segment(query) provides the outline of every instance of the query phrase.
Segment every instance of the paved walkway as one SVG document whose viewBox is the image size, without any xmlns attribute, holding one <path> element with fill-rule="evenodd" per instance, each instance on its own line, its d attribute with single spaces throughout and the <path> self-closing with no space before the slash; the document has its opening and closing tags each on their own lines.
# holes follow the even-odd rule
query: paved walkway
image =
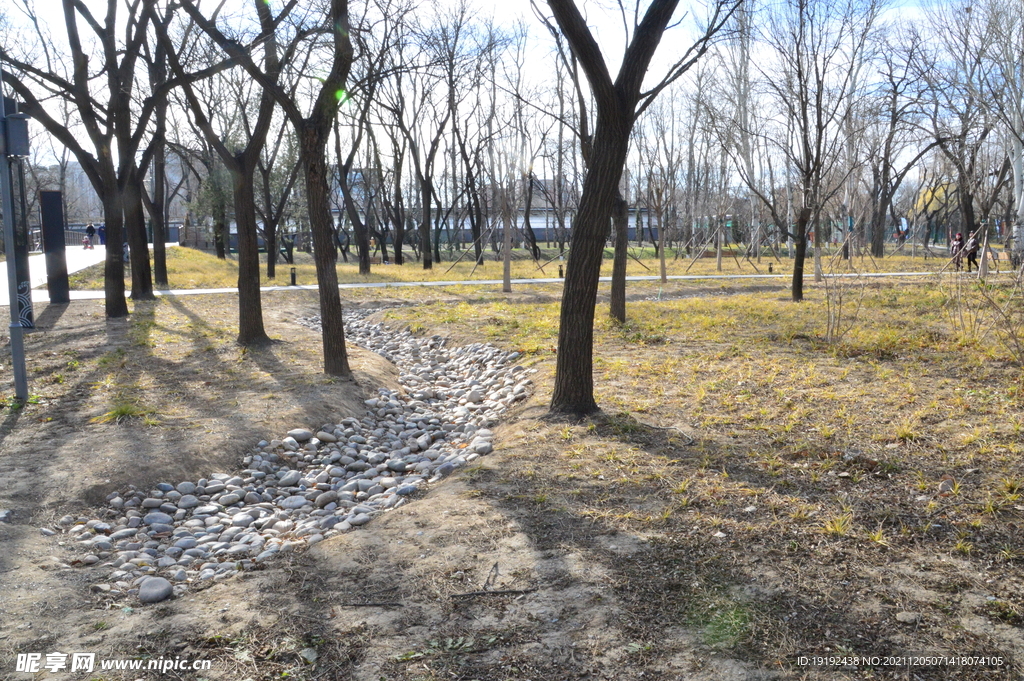
<svg viewBox="0 0 1024 681">
<path fill-rule="evenodd" d="M 92 249 L 86 249 L 80 247 L 69 247 L 66 251 L 66 258 L 69 274 L 82 270 L 104 261 L 106 252 L 104 246 L 97 246 Z M 29 270 L 31 285 L 33 289 L 33 302 L 49 302 L 48 294 L 46 290 L 47 277 L 44 253 L 29 255 Z M 7 263 L 3 261 L 0 265 L 0 306 L 7 306 L 9 302 L 7 272 Z"/>
<path fill-rule="evenodd" d="M 497 278 L 488 280 L 469 280 L 406 282 L 340 283 L 338 289 L 376 289 L 418 287 L 438 287 L 471 285 L 476 286 L 501 286 L 503 282 Z M 754 279 L 774 279 L 791 280 L 791 274 L 752 274 L 750 275 L 679 275 L 669 276 L 668 280 L 731 280 Z M 237 294 L 237 288 L 211 288 L 209 289 L 190 289 L 154 290 L 156 296 L 179 296 L 213 294 Z M 70 291 L 70 300 L 87 300 L 104 299 L 103 290 L 92 290 L 88 291 Z M 836 276 L 892 277 L 919 276 L 935 274 L 933 272 L 899 273 L 844 274 Z M 564 280 L 557 278 L 532 278 L 530 279 L 512 279 L 512 285 L 539 284 L 559 284 Z M 316 291 L 319 286 L 312 285 L 260 287 L 262 292 L 304 290 Z M 37 303 L 48 302 L 47 290 L 33 290 L 33 301 Z M 653 282 L 660 281 L 660 276 L 629 276 L 626 281 L 640 281 Z M 0 298 L 0 305 L 6 305 L 6 290 Z M 602 277 L 601 281 L 610 283 L 611 277 Z"/>
<path fill-rule="evenodd" d="M 467 280 L 403 282 L 344 283 L 339 285 L 339 289 L 370 289 L 420 287 L 439 287 L 469 285 L 482 286 L 501 286 L 503 282 L 499 279 Z M 78 247 L 66 249 L 66 257 L 69 275 L 104 261 L 105 249 L 102 245 L 89 250 Z M 41 253 L 29 256 L 30 274 L 33 289 L 32 298 L 35 304 L 48 303 L 49 299 L 46 284 L 45 256 Z M 671 275 L 668 280 L 694 280 L 791 279 L 791 273 L 773 274 Z M 226 288 L 155 290 L 157 296 L 176 296 L 237 293 L 237 287 Z M 104 298 L 103 290 L 71 290 L 70 295 L 71 300 L 100 300 Z M 8 306 L 8 299 L 6 263 L 0 263 L 0 306 Z M 893 276 L 918 276 L 934 274 L 934 272 L 843 274 L 838 276 L 888 277 Z M 559 284 L 564 280 L 557 278 L 512 279 L 512 285 L 543 284 Z M 317 290 L 317 284 L 294 286 L 270 286 L 260 288 L 263 292 L 298 290 Z M 655 282 L 660 280 L 660 276 L 627 276 L 627 281 Z M 611 277 L 602 277 L 601 282 L 609 282 Z M 176 247 L 177 243 L 167 243 L 166 247 Z"/>
</svg>

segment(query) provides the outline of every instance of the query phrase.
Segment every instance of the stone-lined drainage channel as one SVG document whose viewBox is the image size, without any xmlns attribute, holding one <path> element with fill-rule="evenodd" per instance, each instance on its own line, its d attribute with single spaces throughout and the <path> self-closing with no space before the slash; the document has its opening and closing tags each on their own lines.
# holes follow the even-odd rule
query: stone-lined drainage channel
<svg viewBox="0 0 1024 681">
<path fill-rule="evenodd" d="M 305 548 L 333 535 L 362 527 L 377 515 L 407 503 L 426 486 L 492 450 L 493 433 L 489 430 L 513 404 L 526 398 L 531 388 L 530 371 L 515 363 L 520 354 L 481 343 L 451 349 L 440 335 L 426 338 L 365 321 L 375 310 L 346 311 L 346 340 L 378 353 L 399 367 L 402 390 L 379 389 L 378 396 L 367 400 L 365 416 L 322 425 L 318 430 L 295 428 L 279 439 L 259 442 L 243 460 L 245 468 L 234 474 L 217 473 L 195 481 L 159 484 L 148 492 L 131 486 L 109 496 L 101 518 L 63 516 L 58 525 L 81 553 L 73 563 L 110 570 L 105 580 L 92 586 L 93 591 L 124 597 L 136 596 L 147 604 L 185 593 L 190 584 L 224 580 L 282 554 Z M 298 320 L 300 324 L 319 329 L 319 317 Z M 58 534 L 54 529 L 42 528 L 43 534 Z"/>
</svg>

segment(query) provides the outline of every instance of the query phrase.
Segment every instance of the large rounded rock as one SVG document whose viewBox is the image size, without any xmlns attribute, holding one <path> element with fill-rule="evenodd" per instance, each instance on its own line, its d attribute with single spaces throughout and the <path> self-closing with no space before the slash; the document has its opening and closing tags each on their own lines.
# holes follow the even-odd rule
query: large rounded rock
<svg viewBox="0 0 1024 681">
<path fill-rule="evenodd" d="M 299 428 L 288 431 L 287 436 L 294 438 L 298 442 L 304 442 L 313 438 L 313 434 L 310 430 Z"/>
<path fill-rule="evenodd" d="M 338 500 L 338 493 L 334 491 L 327 491 L 317 496 L 314 503 L 317 508 L 323 508 L 329 504 Z"/>
<path fill-rule="evenodd" d="M 144 517 L 143 521 L 146 525 L 163 524 L 171 524 L 174 520 L 172 516 L 162 512 L 151 512 Z"/>
<path fill-rule="evenodd" d="M 173 586 L 168 580 L 160 577 L 153 577 L 142 582 L 139 588 L 139 598 L 142 603 L 156 603 L 165 600 L 171 596 L 173 592 Z"/>
</svg>

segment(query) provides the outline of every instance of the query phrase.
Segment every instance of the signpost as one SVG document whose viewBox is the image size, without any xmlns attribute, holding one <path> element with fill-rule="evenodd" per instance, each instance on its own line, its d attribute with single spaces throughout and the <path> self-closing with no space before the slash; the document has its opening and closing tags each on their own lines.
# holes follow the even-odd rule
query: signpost
<svg viewBox="0 0 1024 681">
<path fill-rule="evenodd" d="M 23 272 L 19 272 L 18 260 L 16 256 L 15 215 L 10 158 L 28 155 L 28 138 L 26 117 L 6 112 L 12 101 L 0 96 L 0 201 L 3 211 L 3 229 L 8 279 L 9 305 L 11 315 L 10 340 L 16 399 L 24 405 L 29 395 L 24 349 L 24 330 L 32 327 L 31 287 L 26 264 Z M 0 69 L 0 83 L 2 83 L 2 69 Z"/>
</svg>

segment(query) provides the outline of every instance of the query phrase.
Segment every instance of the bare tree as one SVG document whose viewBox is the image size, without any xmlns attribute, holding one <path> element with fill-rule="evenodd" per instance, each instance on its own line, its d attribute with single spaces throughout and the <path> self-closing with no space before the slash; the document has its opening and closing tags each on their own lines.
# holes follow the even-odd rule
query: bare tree
<svg viewBox="0 0 1024 681">
<path fill-rule="evenodd" d="M 920 37 L 916 34 L 896 34 L 896 41 L 887 41 L 881 50 L 879 75 L 881 80 L 877 87 L 870 107 L 865 113 L 864 137 L 866 146 L 866 163 L 870 172 L 868 202 L 870 214 L 869 229 L 872 255 L 877 258 L 883 257 L 887 217 L 891 210 L 894 199 L 907 175 L 918 167 L 918 161 L 938 143 L 922 140 L 920 130 L 921 106 L 913 85 L 915 78 L 912 66 L 918 56 Z"/>
<path fill-rule="evenodd" d="M 263 322 L 261 301 L 254 178 L 272 121 L 275 102 L 268 88 L 261 90 L 255 123 L 249 119 L 249 84 L 245 78 L 235 78 L 224 82 L 234 86 L 234 105 L 239 116 L 242 130 L 235 130 L 235 139 L 230 139 L 225 132 L 215 129 L 207 109 L 200 100 L 190 82 L 195 77 L 187 72 L 177 55 L 168 50 L 171 69 L 182 82 L 183 91 L 197 126 L 231 175 L 238 248 L 239 331 L 237 341 L 243 345 L 257 345 L 270 343 Z M 253 6 L 259 21 L 259 38 L 263 52 L 263 67 L 266 78 L 276 86 L 280 71 L 277 42 L 274 30 L 276 21 L 268 5 L 260 0 L 254 0 Z M 166 48 L 172 43 L 165 30 L 160 36 Z"/>
<path fill-rule="evenodd" d="M 203 16 L 192 0 L 182 0 L 182 7 L 228 56 L 234 59 L 273 97 L 295 129 L 298 142 L 300 163 L 303 173 L 318 282 L 325 374 L 347 376 L 351 374 L 346 350 L 341 306 L 335 262 L 334 228 L 330 210 L 330 195 L 326 148 L 341 102 L 347 99 L 345 88 L 354 56 L 350 35 L 349 6 L 347 0 L 330 0 L 323 9 L 311 8 L 295 12 L 296 2 L 290 2 L 279 14 L 272 30 L 277 30 L 288 19 L 297 34 L 321 37 L 308 48 L 322 50 L 326 73 L 313 88 L 294 97 L 270 74 L 259 67 L 245 48 L 224 34 L 213 21 Z M 307 100 L 311 104 L 304 113 L 302 106 Z"/>
<path fill-rule="evenodd" d="M 151 12 L 144 11 L 141 0 L 126 3 L 123 17 L 117 13 L 122 3 L 117 0 L 107 0 L 104 14 L 99 20 L 82 0 L 62 0 L 64 27 L 70 53 L 68 61 L 57 52 L 32 3 L 21 0 L 21 8 L 34 29 L 30 44 L 18 48 L 11 44 L 19 34 L 11 31 L 0 50 L 0 58 L 15 68 L 4 72 L 4 79 L 23 102 L 23 109 L 72 152 L 103 202 L 107 247 L 104 276 L 105 308 L 107 317 L 124 317 L 129 313 L 124 296 L 124 264 L 120 247 L 128 221 L 128 241 L 136 257 L 132 258 L 132 298 L 144 299 L 153 297 L 148 251 L 139 213 L 141 209 L 140 182 L 136 157 L 155 103 L 150 97 L 140 108 L 132 107 L 136 83 L 136 65 L 147 37 Z M 85 136 L 66 126 L 59 116 L 54 118 L 45 102 L 54 97 L 65 99 L 74 107 Z M 94 52 L 82 41 L 79 22 L 84 22 L 97 48 Z M 124 39 L 118 38 L 123 27 Z M 63 67 L 70 62 L 70 71 Z"/>
<path fill-rule="evenodd" d="M 750 133 L 760 135 L 781 158 L 785 170 L 784 192 L 777 192 L 778 175 L 771 158 L 767 159 L 767 183 L 749 175 L 750 167 L 746 162 L 735 165 L 746 186 L 770 212 L 778 232 L 792 240 L 795 248 L 791 293 L 793 301 L 803 300 L 803 279 L 809 229 L 813 229 L 817 244 L 821 241 L 827 204 L 846 186 L 846 179 L 853 170 L 846 145 L 858 132 L 850 126 L 852 102 L 857 96 L 863 55 L 880 7 L 872 0 L 865 4 L 847 3 L 840 0 L 787 0 L 771 7 L 761 37 L 771 56 L 758 66 L 765 97 L 771 102 L 774 120 L 769 128 L 752 119 Z M 788 214 L 791 206 L 795 216 L 792 220 Z"/>
<path fill-rule="evenodd" d="M 597 119 L 578 212 L 574 225 L 561 308 L 555 384 L 550 408 L 552 412 L 579 415 L 590 414 L 598 409 L 593 396 L 593 322 L 598 280 L 614 197 L 625 161 L 631 132 L 636 119 L 668 85 L 688 70 L 705 51 L 737 4 L 729 0 L 715 3 L 703 33 L 669 69 L 665 76 L 650 89 L 644 90 L 644 77 L 663 35 L 669 26 L 679 0 L 652 0 L 641 18 L 637 6 L 630 39 L 614 82 L 600 48 L 578 8 L 572 0 L 549 0 L 548 4 L 555 20 L 587 78 L 597 111 Z"/>
<path fill-rule="evenodd" d="M 991 168 L 982 166 L 982 151 L 997 122 L 985 95 L 985 84 L 990 81 L 993 66 L 988 57 L 989 42 L 984 33 L 986 28 L 984 17 L 968 4 L 961 3 L 937 8 L 933 17 L 933 29 L 937 39 L 929 42 L 935 47 L 920 51 L 917 75 L 922 98 L 926 99 L 930 130 L 938 146 L 956 171 L 956 187 L 964 234 L 977 230 L 976 197 L 980 188 L 979 181 Z"/>
</svg>

